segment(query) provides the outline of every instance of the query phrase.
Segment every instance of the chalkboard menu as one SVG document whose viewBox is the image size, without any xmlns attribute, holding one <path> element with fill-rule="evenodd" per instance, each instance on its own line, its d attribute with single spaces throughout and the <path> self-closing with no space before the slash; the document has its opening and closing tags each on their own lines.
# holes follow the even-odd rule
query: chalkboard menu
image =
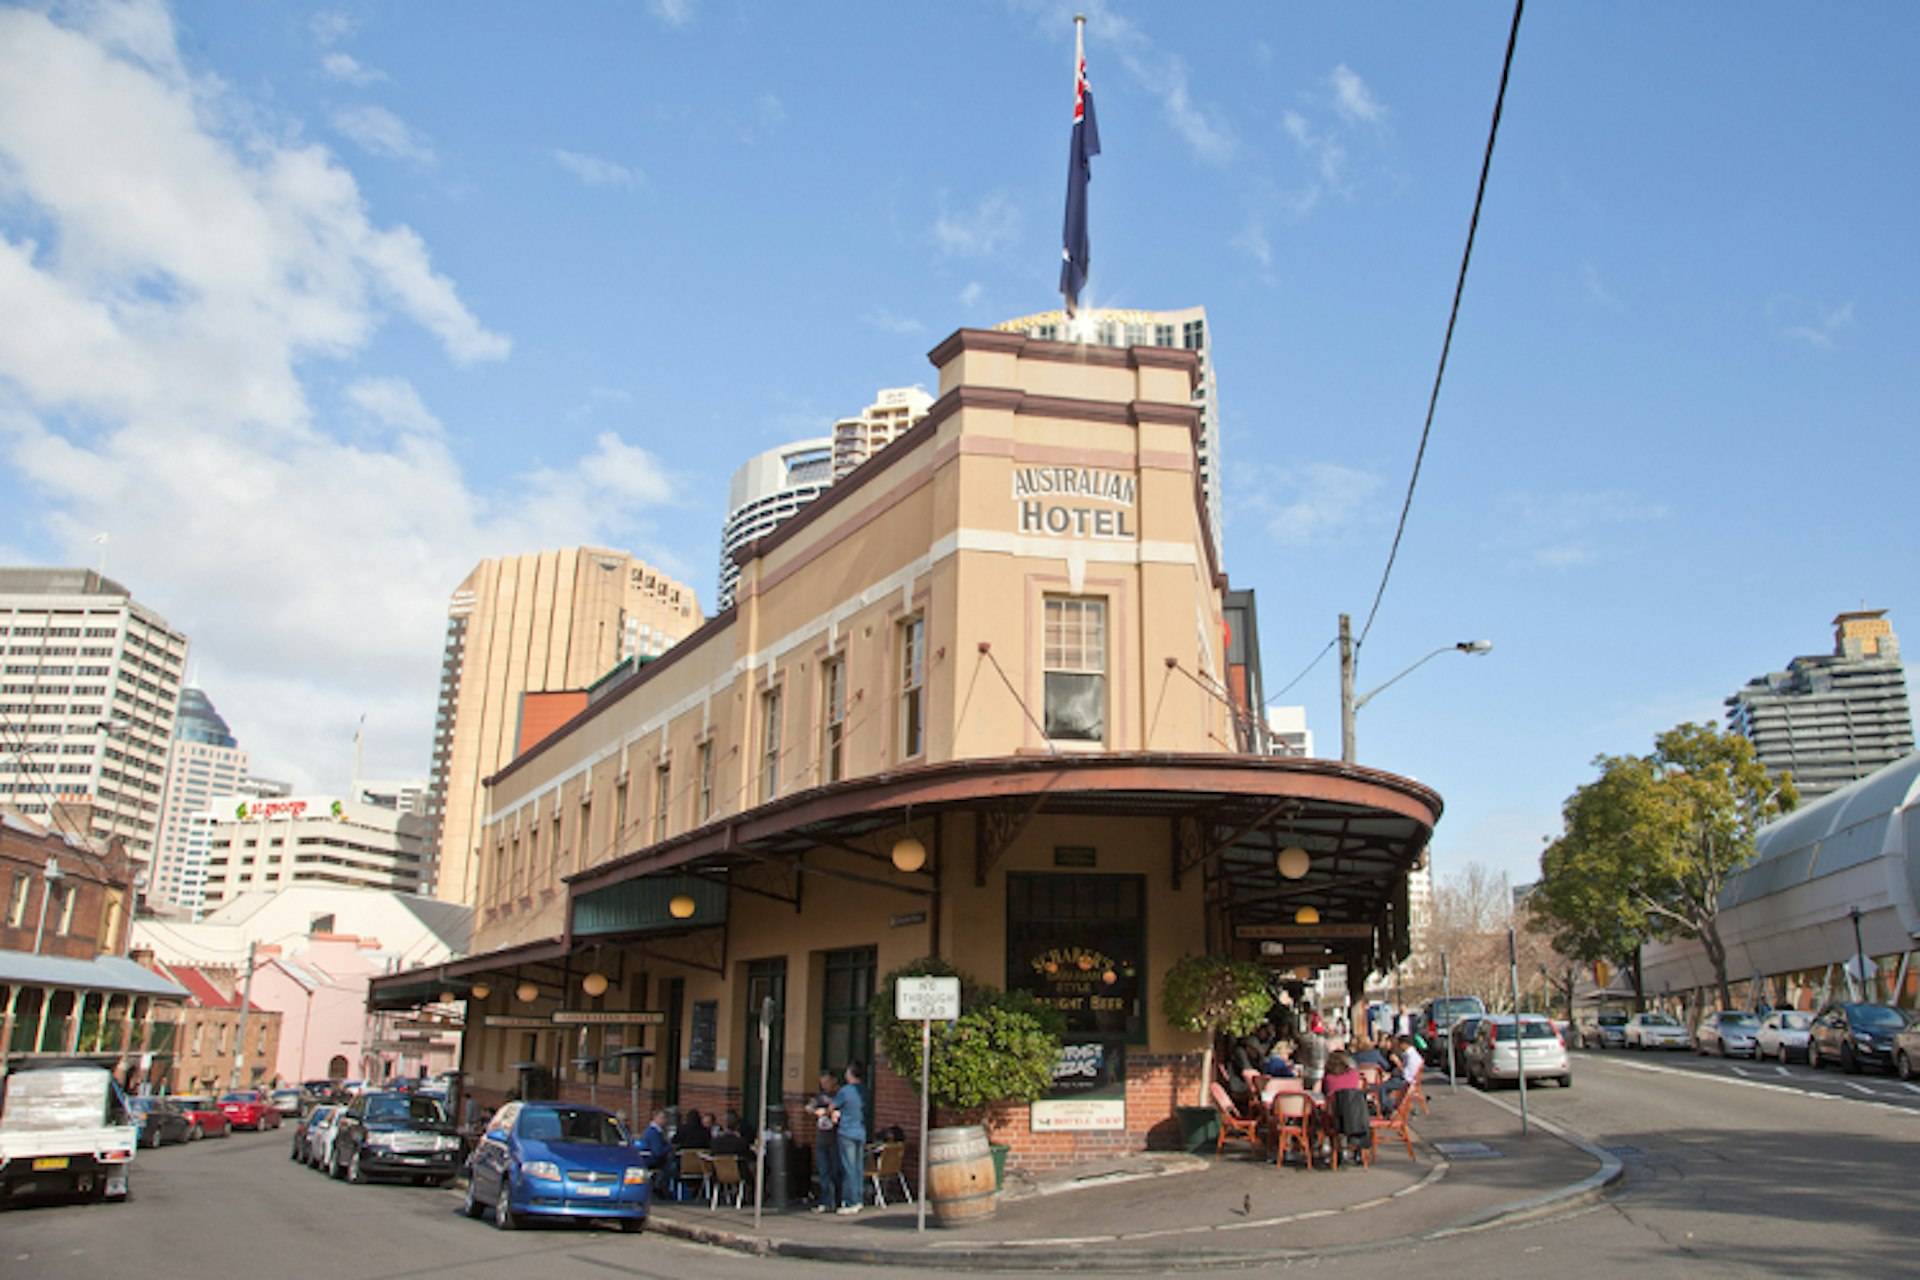
<svg viewBox="0 0 1920 1280">
<path fill-rule="evenodd" d="M 717 1049 L 718 1000 L 702 1000 L 693 1002 L 691 1032 L 687 1066 L 688 1070 L 711 1071 L 716 1069 Z"/>
</svg>

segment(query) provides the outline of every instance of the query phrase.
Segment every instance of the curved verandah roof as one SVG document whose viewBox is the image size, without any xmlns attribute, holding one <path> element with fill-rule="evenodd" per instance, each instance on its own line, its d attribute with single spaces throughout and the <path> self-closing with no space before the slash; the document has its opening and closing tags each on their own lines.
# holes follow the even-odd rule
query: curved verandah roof
<svg viewBox="0 0 1920 1280">
<path fill-rule="evenodd" d="M 970 876 L 979 884 L 1036 816 L 1101 816 L 1165 821 L 1168 884 L 1203 876 L 1209 894 L 1209 949 L 1253 954 L 1261 937 L 1298 944 L 1327 943 L 1331 959 L 1379 966 L 1406 951 L 1406 874 L 1419 860 L 1443 808 L 1437 793 L 1406 778 L 1331 761 L 1251 756 L 1128 753 L 1022 757 L 958 761 L 875 775 L 799 792 L 569 876 L 569 930 L 572 940 L 660 937 L 713 925 L 708 908 L 729 889 L 795 901 L 806 875 L 861 880 L 920 897 L 932 897 L 936 874 Z M 974 814 L 974 837 L 964 848 L 942 847 L 936 824 L 927 869 L 900 877 L 887 865 L 892 838 L 906 834 L 908 822 L 954 811 Z M 1287 880 L 1275 865 L 1280 849 L 1303 847 L 1312 859 L 1306 876 Z M 695 896 L 700 908 L 691 920 L 673 919 L 666 909 L 668 891 Z M 873 875 L 847 870 L 844 855 L 824 865 L 823 850 L 873 861 Z M 1318 925 L 1293 924 L 1301 907 L 1318 910 Z"/>
</svg>

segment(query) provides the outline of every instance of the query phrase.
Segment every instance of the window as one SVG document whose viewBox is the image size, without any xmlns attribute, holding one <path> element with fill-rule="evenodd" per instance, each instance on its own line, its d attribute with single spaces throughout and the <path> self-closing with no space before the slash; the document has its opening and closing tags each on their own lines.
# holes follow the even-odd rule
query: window
<svg viewBox="0 0 1920 1280">
<path fill-rule="evenodd" d="M 706 823 L 713 816 L 714 782 L 714 761 L 713 744 L 710 740 L 700 744 L 698 751 L 698 823 Z"/>
<path fill-rule="evenodd" d="M 60 899 L 58 933 L 64 935 L 71 935 L 73 930 L 73 921 L 78 893 L 76 886 L 68 885 L 62 887 Z"/>
<path fill-rule="evenodd" d="M 671 794 L 671 761 L 663 761 L 656 770 L 654 826 L 654 842 L 664 841 L 668 833 L 668 822 Z"/>
<path fill-rule="evenodd" d="M 762 802 L 771 801 L 778 796 L 782 729 L 782 702 L 781 689 L 776 685 L 763 693 L 761 699 L 762 747 L 761 761 L 760 798 Z"/>
<path fill-rule="evenodd" d="M 925 631 L 923 617 L 913 617 L 899 625 L 900 649 L 899 741 L 901 758 L 920 756 L 924 750 L 924 705 Z"/>
<path fill-rule="evenodd" d="M 1044 608 L 1043 666 L 1045 674 L 1044 732 L 1050 740 L 1104 741 L 1106 649 L 1103 600 L 1078 598 L 1047 598 Z"/>
<path fill-rule="evenodd" d="M 6 920 L 9 927 L 21 927 L 24 922 L 30 883 L 28 874 L 24 872 L 16 872 L 12 882 L 7 909 Z"/>
<path fill-rule="evenodd" d="M 617 782 L 614 793 L 615 807 L 613 840 L 614 850 L 617 855 L 620 851 L 619 847 L 624 841 L 627 827 L 629 786 L 627 775 L 623 774 Z"/>
<path fill-rule="evenodd" d="M 834 782 L 844 777 L 844 749 L 846 706 L 845 657 L 833 657 L 822 663 L 823 710 L 823 781 Z"/>
</svg>

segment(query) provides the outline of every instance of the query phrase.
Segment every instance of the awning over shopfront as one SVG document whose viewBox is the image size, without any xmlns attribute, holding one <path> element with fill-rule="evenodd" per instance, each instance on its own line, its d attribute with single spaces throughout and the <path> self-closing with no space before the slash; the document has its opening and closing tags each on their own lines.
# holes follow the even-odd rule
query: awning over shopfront
<svg viewBox="0 0 1920 1280">
<path fill-rule="evenodd" d="M 0 986 L 57 989 L 134 996 L 146 996 L 165 1001 L 186 1001 L 190 994 L 179 985 L 124 957 L 102 956 L 86 959 L 40 955 L 16 951 L 0 951 Z"/>
</svg>

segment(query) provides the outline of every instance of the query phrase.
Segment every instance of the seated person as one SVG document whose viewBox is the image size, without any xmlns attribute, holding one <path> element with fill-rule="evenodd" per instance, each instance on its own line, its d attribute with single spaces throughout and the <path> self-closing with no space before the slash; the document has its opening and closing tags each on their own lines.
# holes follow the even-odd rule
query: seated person
<svg viewBox="0 0 1920 1280">
<path fill-rule="evenodd" d="M 1329 1054 L 1321 1081 L 1321 1090 L 1326 1104 L 1315 1111 L 1315 1117 L 1321 1136 L 1331 1138 L 1337 1133 L 1337 1121 L 1335 1095 L 1345 1091 L 1359 1091 L 1364 1089 L 1364 1081 L 1346 1051 L 1336 1050 Z"/>
<path fill-rule="evenodd" d="M 1395 1058 L 1390 1076 L 1378 1086 L 1382 1114 L 1390 1115 L 1397 1106 L 1401 1098 L 1419 1078 L 1424 1066 L 1423 1058 L 1410 1036 L 1402 1034 L 1394 1043 Z"/>
<path fill-rule="evenodd" d="M 712 1131 L 709 1149 L 714 1155 L 746 1155 L 750 1150 L 750 1144 L 738 1129 L 739 1119 L 737 1112 L 729 1112 L 725 1121 Z"/>
<path fill-rule="evenodd" d="M 1371 1065 L 1389 1071 L 1392 1065 L 1385 1053 L 1374 1043 L 1367 1040 L 1362 1036 L 1355 1040 L 1358 1047 L 1350 1056 L 1354 1067 Z"/>
<path fill-rule="evenodd" d="M 710 1149 L 712 1134 L 703 1121 L 700 1112 L 689 1108 L 673 1136 L 673 1145 L 678 1149 L 701 1150 Z"/>
<path fill-rule="evenodd" d="M 1286 1055 L 1283 1044 L 1275 1043 L 1260 1068 L 1267 1077 L 1294 1078 L 1298 1073 Z"/>
<path fill-rule="evenodd" d="M 655 1110 L 648 1125 L 637 1140 L 636 1145 L 643 1155 L 646 1166 L 653 1169 L 661 1169 L 665 1167 L 671 1152 L 671 1146 L 666 1133 L 666 1111 Z"/>
</svg>

